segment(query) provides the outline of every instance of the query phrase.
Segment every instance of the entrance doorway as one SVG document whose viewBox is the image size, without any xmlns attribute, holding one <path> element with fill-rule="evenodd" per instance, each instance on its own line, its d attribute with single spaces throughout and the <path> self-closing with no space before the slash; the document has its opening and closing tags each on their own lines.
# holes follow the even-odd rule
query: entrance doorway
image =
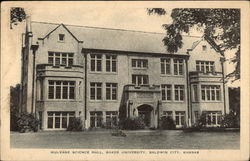
<svg viewBox="0 0 250 161">
<path fill-rule="evenodd" d="M 147 127 L 150 127 L 151 123 L 151 113 L 153 109 L 150 105 L 142 105 L 138 107 L 137 106 L 138 112 L 138 114 L 141 119 L 143 119 L 144 122 Z"/>
</svg>

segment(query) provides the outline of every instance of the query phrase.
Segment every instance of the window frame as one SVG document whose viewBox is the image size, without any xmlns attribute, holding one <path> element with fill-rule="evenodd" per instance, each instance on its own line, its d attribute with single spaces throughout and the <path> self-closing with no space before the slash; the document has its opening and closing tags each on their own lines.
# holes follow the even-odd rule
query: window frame
<svg viewBox="0 0 250 161">
<path fill-rule="evenodd" d="M 173 60 L 173 68 L 174 72 L 173 70 L 173 75 L 178 76 L 183 76 L 185 72 L 184 69 L 184 59 L 176 58 L 174 59 Z"/>
<path fill-rule="evenodd" d="M 58 41 L 61 42 L 65 42 L 65 34 L 60 34 L 62 33 L 58 34 Z M 61 35 L 63 39 L 61 41 Z"/>
<path fill-rule="evenodd" d="M 148 75 L 140 74 L 132 74 L 132 80 L 132 84 L 134 84 L 137 86 L 144 85 L 148 85 L 149 83 L 149 76 Z M 133 81 L 134 79 L 133 78 L 135 78 L 135 83 Z M 140 79 L 140 84 L 139 82 Z"/>
<path fill-rule="evenodd" d="M 173 100 L 177 102 L 184 102 L 185 100 L 185 86 L 183 85 L 174 85 L 174 99 Z M 179 99 L 176 99 L 176 95 L 178 98 Z M 184 99 L 181 99 L 182 98 Z"/>
<path fill-rule="evenodd" d="M 103 55 L 101 54 L 90 54 L 90 72 L 95 72 L 99 73 L 103 71 L 103 61 L 102 63 Z"/>
<path fill-rule="evenodd" d="M 200 96 L 201 101 L 206 102 L 220 102 L 222 101 L 222 97 L 221 86 L 219 85 L 208 85 L 202 84 L 201 87 L 201 98 Z M 214 99 L 212 98 L 214 97 Z M 214 93 L 214 96 L 213 95 Z"/>
<path fill-rule="evenodd" d="M 117 83 L 113 83 L 107 82 L 106 85 L 106 100 L 111 101 L 116 101 L 117 99 L 117 98 L 118 92 L 117 94 L 118 90 L 118 84 Z M 109 95 L 107 93 L 109 90 Z M 113 97 L 114 95 L 115 93 L 115 97 Z M 114 89 L 115 91 L 116 92 L 113 91 Z M 109 98 L 107 97 L 109 96 Z"/>
<path fill-rule="evenodd" d="M 98 101 L 103 100 L 103 93 L 102 95 L 103 89 L 103 83 L 101 82 L 90 82 L 90 98 L 88 98 L 92 101 Z M 94 92 L 94 93 L 91 92 L 95 91 Z"/>
<path fill-rule="evenodd" d="M 136 58 L 132 58 L 131 61 L 131 67 L 134 69 L 148 69 L 148 59 L 142 59 Z M 144 65 L 145 62 L 145 67 Z"/>
<path fill-rule="evenodd" d="M 117 63 L 118 65 L 117 60 L 117 55 L 116 55 L 109 54 L 105 55 L 106 68 L 105 71 L 108 73 L 116 73 L 117 71 L 118 66 Z M 108 64 L 109 66 L 109 71 L 108 68 Z"/>
<path fill-rule="evenodd" d="M 48 64 L 52 65 L 53 67 L 60 66 L 72 67 L 74 64 L 74 53 L 70 52 L 57 52 L 49 51 L 48 54 Z M 66 62 L 64 65 L 63 61 L 65 58 Z M 62 56 L 65 55 L 67 56 Z M 73 63 L 70 63 L 71 62 Z"/>
<path fill-rule="evenodd" d="M 172 74 L 172 70 L 170 69 L 172 69 L 171 64 L 172 64 L 171 61 L 173 59 L 169 58 L 160 58 L 160 63 L 161 75 L 171 75 Z"/>
<path fill-rule="evenodd" d="M 76 98 L 76 81 L 66 80 L 60 81 L 62 80 L 48 80 L 48 85 L 47 83 L 48 90 L 48 94 L 47 99 L 50 100 L 75 100 Z M 67 98 L 64 97 L 65 92 L 64 90 L 66 86 L 67 88 Z M 72 91 L 72 87 L 73 89 L 73 97 L 70 97 L 70 87 Z M 51 96 L 53 97 L 50 97 Z"/>
<path fill-rule="evenodd" d="M 168 102 L 172 101 L 173 97 L 172 95 L 173 91 L 172 85 L 170 84 L 161 84 L 161 92 L 162 98 L 161 96 L 163 102 L 164 101 L 168 101 Z"/>
<path fill-rule="evenodd" d="M 196 70 L 197 72 L 206 73 L 211 73 L 215 72 L 215 62 L 213 61 L 208 61 L 196 60 Z"/>
</svg>

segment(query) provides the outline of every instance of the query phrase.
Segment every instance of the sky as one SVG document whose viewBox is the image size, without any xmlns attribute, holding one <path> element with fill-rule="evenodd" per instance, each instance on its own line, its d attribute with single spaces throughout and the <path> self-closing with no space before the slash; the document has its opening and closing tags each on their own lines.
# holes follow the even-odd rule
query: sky
<svg viewBox="0 0 250 161">
<path fill-rule="evenodd" d="M 47 2 L 46 4 L 42 3 L 35 5 L 30 5 L 26 3 L 19 4 L 19 6 L 24 8 L 26 12 L 32 21 L 36 21 L 68 24 L 75 25 L 91 26 L 98 27 L 111 28 L 133 30 L 150 32 L 154 32 L 165 33 L 165 31 L 162 27 L 162 24 L 168 24 L 172 22 L 170 15 L 172 7 L 166 7 L 167 15 L 161 16 L 153 15 L 149 16 L 146 11 L 147 6 L 133 6 L 119 5 L 115 2 L 116 3 L 107 3 L 109 2 L 94 4 L 88 4 L 88 2 L 82 3 L 78 2 L 74 3 L 70 2 L 59 3 L 51 2 Z M 11 77 L 10 85 L 14 85 L 20 82 L 21 65 L 21 34 L 24 30 L 25 26 L 25 23 L 21 23 L 16 26 L 14 26 L 12 30 L 9 30 L 9 37 L 12 43 L 10 54 L 11 56 L 7 58 L 9 63 L 7 64 L 9 68 L 8 73 Z M 229 73 L 233 69 L 231 64 L 228 69 Z M 190 35 L 200 35 L 202 34 L 194 32 Z M 15 58 L 13 61 L 13 56 Z"/>
</svg>

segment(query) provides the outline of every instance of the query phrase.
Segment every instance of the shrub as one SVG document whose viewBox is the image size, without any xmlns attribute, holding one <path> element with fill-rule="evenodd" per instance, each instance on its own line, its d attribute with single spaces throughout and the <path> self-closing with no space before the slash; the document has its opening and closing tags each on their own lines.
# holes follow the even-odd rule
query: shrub
<svg viewBox="0 0 250 161">
<path fill-rule="evenodd" d="M 237 116 L 232 112 L 228 113 L 230 114 L 225 114 L 222 118 L 221 125 L 222 127 L 231 128 L 236 128 L 240 127 L 240 126 Z"/>
<path fill-rule="evenodd" d="M 206 112 L 202 112 L 202 113 L 199 118 L 197 124 L 195 124 L 196 128 L 201 128 L 206 127 L 207 122 L 207 118 L 206 114 L 207 116 Z"/>
<path fill-rule="evenodd" d="M 169 117 L 163 116 L 161 119 L 161 128 L 164 129 L 168 129 L 169 130 L 177 128 L 176 127 L 174 120 L 170 117 L 168 116 Z"/>
<path fill-rule="evenodd" d="M 82 120 L 78 117 L 76 117 L 72 119 L 69 123 L 68 128 L 67 126 L 67 131 L 83 131 L 83 124 Z"/>
<path fill-rule="evenodd" d="M 32 114 L 22 113 L 18 113 L 16 117 L 17 117 L 17 123 L 18 131 L 24 133 L 22 132 L 32 131 L 37 132 L 38 130 L 39 120 Z"/>
<path fill-rule="evenodd" d="M 131 130 L 144 129 L 145 128 L 145 124 L 143 120 L 141 118 L 137 117 L 132 119 L 131 118 L 127 118 L 120 122 L 120 127 L 123 129 L 127 130 Z"/>
</svg>

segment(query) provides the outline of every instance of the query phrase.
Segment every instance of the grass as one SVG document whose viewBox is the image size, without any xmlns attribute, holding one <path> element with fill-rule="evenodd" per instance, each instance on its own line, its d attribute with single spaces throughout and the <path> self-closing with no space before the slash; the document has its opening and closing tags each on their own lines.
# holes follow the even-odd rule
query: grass
<svg viewBox="0 0 250 161">
<path fill-rule="evenodd" d="M 142 130 L 138 131 L 124 131 L 127 137 L 116 136 L 112 136 L 112 131 L 95 131 L 73 132 L 62 131 L 54 132 L 23 133 L 11 133 L 11 148 L 52 148 L 68 149 L 72 148 L 79 149 L 239 149 L 240 145 L 240 133 L 238 132 L 184 132 L 180 130 L 161 131 L 159 130 Z"/>
</svg>

